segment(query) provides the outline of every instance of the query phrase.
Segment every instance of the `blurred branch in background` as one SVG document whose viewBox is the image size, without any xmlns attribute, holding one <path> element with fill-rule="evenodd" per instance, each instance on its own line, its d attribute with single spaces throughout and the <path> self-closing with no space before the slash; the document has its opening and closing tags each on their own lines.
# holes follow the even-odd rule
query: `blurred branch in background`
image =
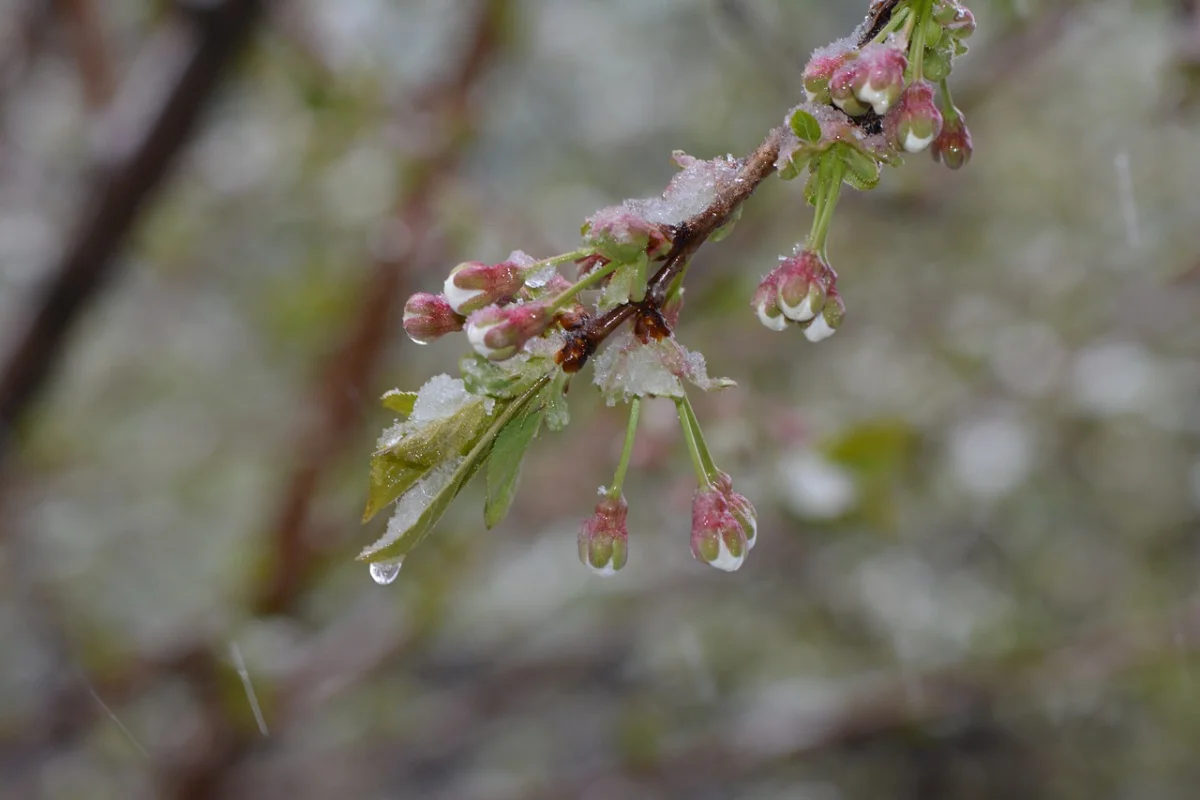
<svg viewBox="0 0 1200 800">
<path fill-rule="evenodd" d="M 106 107 L 113 95 L 115 87 L 114 68 L 106 42 L 95 0 L 54 0 L 54 4 L 66 23 L 86 103 L 90 110 L 99 111 Z"/>
<path fill-rule="evenodd" d="M 47 269 L 43 286 L 10 352 L 0 362 L 0 471 L 11 456 L 11 444 L 32 405 L 64 355 L 72 329 L 116 269 L 121 249 L 133 230 L 149 197 L 166 177 L 212 99 L 234 58 L 247 40 L 261 10 L 261 0 L 226 0 L 213 3 L 180 2 L 139 54 L 110 107 L 95 125 L 93 177 L 83 191 L 79 218 L 60 258 Z M 88 60 L 97 57 L 90 45 L 79 50 L 88 49 Z"/>
</svg>

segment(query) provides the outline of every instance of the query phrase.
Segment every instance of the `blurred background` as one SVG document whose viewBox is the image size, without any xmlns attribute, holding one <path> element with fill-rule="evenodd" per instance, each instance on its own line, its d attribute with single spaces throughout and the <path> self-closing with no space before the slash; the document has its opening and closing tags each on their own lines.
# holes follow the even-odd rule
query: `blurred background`
<svg viewBox="0 0 1200 800">
<path fill-rule="evenodd" d="M 951 79 L 974 136 L 975 159 L 958 173 L 917 156 L 870 194 L 846 193 L 829 250 L 850 314 L 839 335 L 818 346 L 762 328 L 747 307 L 754 286 L 811 224 L 797 185 L 770 180 L 750 202 L 735 234 L 698 256 L 678 337 L 739 388 L 695 400 L 717 460 L 760 510 L 759 545 L 736 575 L 693 562 L 687 546 L 692 475 L 669 401 L 648 402 L 630 486 L 631 563 L 615 579 L 598 580 L 577 562 L 575 532 L 616 463 L 625 417 L 577 383 L 570 429 L 535 443 L 511 517 L 485 532 L 478 486 L 468 490 L 391 586 L 377 586 L 353 557 L 384 524 L 360 525 L 369 452 L 389 418 L 375 398 L 456 368 L 461 336 L 417 348 L 398 325 L 406 294 L 439 287 L 449 266 L 471 257 L 496 262 L 518 247 L 540 257 L 574 248 L 582 219 L 600 206 L 662 191 L 676 147 L 700 157 L 748 153 L 801 96 L 799 76 L 810 49 L 851 32 L 868 3 L 789 0 L 395 0 L 285 1 L 11 0 L 0 9 L 0 798 L 811 798 L 1187 798 L 1200 786 L 1200 190 L 1200 9 L 1194 0 L 997 0 L 971 3 L 980 28 Z"/>
</svg>

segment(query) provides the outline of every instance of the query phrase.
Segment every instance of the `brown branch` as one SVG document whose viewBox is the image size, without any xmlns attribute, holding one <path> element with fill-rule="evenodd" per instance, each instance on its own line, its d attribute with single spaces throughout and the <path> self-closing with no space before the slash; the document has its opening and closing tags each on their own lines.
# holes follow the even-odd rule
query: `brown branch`
<svg viewBox="0 0 1200 800">
<path fill-rule="evenodd" d="M 0 364 L 0 466 L 6 460 L 10 438 L 57 367 L 76 323 L 116 270 L 117 258 L 152 193 L 164 181 L 234 59 L 245 43 L 261 10 L 262 0 L 228 0 L 210 3 L 190 3 L 180 7 L 149 42 L 99 126 L 99 131 L 108 133 L 95 163 L 96 176 L 87 189 L 76 231 L 57 262 L 47 270 L 48 278 L 34 303 L 34 311 L 16 337 L 16 345 Z"/>
</svg>

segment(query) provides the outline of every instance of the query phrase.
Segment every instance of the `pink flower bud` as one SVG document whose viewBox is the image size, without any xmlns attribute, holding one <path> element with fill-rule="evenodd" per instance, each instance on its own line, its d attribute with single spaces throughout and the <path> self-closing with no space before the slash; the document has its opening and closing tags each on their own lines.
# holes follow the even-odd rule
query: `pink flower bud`
<svg viewBox="0 0 1200 800">
<path fill-rule="evenodd" d="M 671 243 L 664 226 L 649 221 L 623 206 L 613 206 L 599 210 L 587 220 L 584 229 L 584 242 L 596 248 L 596 252 L 613 261 L 630 263 L 644 253 L 653 258 L 668 252 Z"/>
<path fill-rule="evenodd" d="M 548 303 L 542 302 L 506 305 L 492 305 L 474 312 L 467 318 L 466 329 L 468 340 L 477 352 L 491 360 L 499 361 L 508 359 L 517 354 L 526 342 L 544 332 L 553 320 Z"/>
<path fill-rule="evenodd" d="M 765 277 L 756 290 L 752 297 L 751 304 L 762 324 L 770 330 L 781 331 L 785 329 L 788 321 L 778 304 L 778 285 L 777 272 L 773 271 Z"/>
<path fill-rule="evenodd" d="M 803 85 L 809 102 L 827 106 L 831 102 L 830 91 L 830 81 L 834 72 L 849 60 L 856 57 L 856 53 L 852 50 L 835 53 L 830 53 L 826 51 L 819 51 L 814 53 L 805 67 L 803 74 Z"/>
<path fill-rule="evenodd" d="M 813 319 L 804 329 L 805 337 L 811 342 L 819 342 L 833 335 L 840 326 L 844 320 L 846 312 L 845 304 L 835 286 L 830 286 L 826 301 L 820 315 Z"/>
<path fill-rule="evenodd" d="M 942 130 L 943 118 L 934 101 L 933 87 L 926 81 L 908 87 L 904 92 L 898 105 L 886 119 L 886 126 L 895 146 L 909 153 L 918 153 L 928 148 Z"/>
<path fill-rule="evenodd" d="M 581 561 L 597 575 L 610 576 L 625 566 L 627 559 L 628 542 L 627 517 L 628 506 L 623 496 L 614 499 L 605 495 L 597 504 L 592 516 L 583 521 L 578 532 L 578 548 Z"/>
<path fill-rule="evenodd" d="M 907 66 L 907 59 L 900 48 L 884 44 L 869 44 L 861 50 L 858 58 L 845 64 L 834 73 L 830 80 L 831 98 L 836 105 L 851 116 L 859 116 L 868 106 L 882 117 L 899 99 L 904 87 L 904 73 Z"/>
<path fill-rule="evenodd" d="M 757 531 L 757 514 L 753 506 L 745 496 L 733 491 L 731 477 L 725 473 L 721 473 L 713 486 L 724 495 L 730 512 L 741 526 L 746 537 L 748 550 L 752 550 L 756 543 Z"/>
<path fill-rule="evenodd" d="M 444 296 L 427 293 L 416 293 L 409 298 L 405 306 L 402 320 L 404 329 L 413 341 L 419 344 L 426 344 L 446 334 L 462 330 L 465 319 L 454 312 Z"/>
<path fill-rule="evenodd" d="M 461 263 L 451 271 L 444 284 L 444 295 L 454 310 L 459 314 L 467 315 L 488 305 L 507 301 L 524 286 L 524 272 L 520 266 L 510 261 L 492 265 L 477 261 Z"/>
<path fill-rule="evenodd" d="M 817 253 L 806 250 L 782 261 L 775 271 L 778 306 L 784 316 L 794 321 L 801 322 L 810 320 L 820 313 L 825 303 L 826 294 L 836 278 L 836 274 Z"/>
<path fill-rule="evenodd" d="M 695 558 L 727 572 L 736 571 L 743 563 L 749 547 L 746 533 L 742 525 L 731 511 L 726 497 L 717 487 L 697 488 L 693 499 L 691 541 L 691 551 Z"/>
<path fill-rule="evenodd" d="M 961 112 L 955 110 L 956 114 L 946 119 L 941 131 L 932 144 L 931 153 L 934 160 L 944 163 L 948 168 L 957 170 L 970 161 L 973 149 L 971 136 Z"/>
</svg>

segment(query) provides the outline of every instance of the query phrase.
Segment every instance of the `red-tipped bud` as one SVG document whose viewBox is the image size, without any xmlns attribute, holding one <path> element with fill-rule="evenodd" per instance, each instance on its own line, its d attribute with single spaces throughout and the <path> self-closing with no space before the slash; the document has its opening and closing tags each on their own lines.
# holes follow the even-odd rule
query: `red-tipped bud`
<svg viewBox="0 0 1200 800">
<path fill-rule="evenodd" d="M 583 521 L 578 532 L 578 548 L 581 561 L 596 575 L 611 576 L 626 565 L 628 551 L 627 504 L 623 496 L 614 499 L 606 495 L 597 503 L 592 516 Z"/>
<path fill-rule="evenodd" d="M 444 295 L 454 310 L 459 314 L 467 315 L 486 306 L 508 300 L 524 286 L 524 271 L 518 264 L 508 261 L 493 265 L 477 261 L 461 263 L 451 271 L 444 284 Z"/>
<path fill-rule="evenodd" d="M 691 551 L 695 558 L 727 572 L 736 571 L 742 564 L 749 549 L 746 531 L 730 509 L 728 499 L 717 487 L 697 488 L 693 499 L 691 541 Z"/>
<path fill-rule="evenodd" d="M 584 227 L 584 241 L 607 259 L 624 263 L 632 262 L 644 253 L 652 258 L 665 254 L 670 248 L 671 243 L 664 226 L 649 221 L 623 206 L 613 206 L 601 210 L 588 218 Z"/>
<path fill-rule="evenodd" d="M 444 296 L 427 293 L 418 293 L 411 296 L 406 303 L 403 315 L 403 327 L 412 340 L 419 344 L 426 344 L 446 334 L 462 330 L 466 319 L 454 311 Z"/>
<path fill-rule="evenodd" d="M 947 117 L 941 131 L 932 144 L 931 151 L 934 160 L 943 163 L 951 169 L 958 169 L 970 161 L 973 150 L 971 135 L 961 112 L 956 110 L 952 116 Z"/>
<path fill-rule="evenodd" d="M 886 126 L 896 147 L 910 153 L 917 153 L 926 150 L 940 133 L 943 126 L 943 118 L 934 100 L 933 86 L 926 82 L 910 85 L 904 92 L 898 105 L 886 119 Z"/>
<path fill-rule="evenodd" d="M 721 472 L 718 478 L 714 483 L 714 487 L 725 497 L 730 512 L 741 526 L 746 537 L 748 549 L 753 549 L 756 543 L 757 531 L 757 514 L 753 506 L 745 496 L 733 491 L 731 476 Z"/>
<path fill-rule="evenodd" d="M 840 326 L 844 320 L 846 312 L 845 304 L 835 286 L 830 286 L 825 304 L 820 315 L 814 318 L 804 329 L 804 335 L 811 342 L 819 342 L 833 335 Z"/>
<path fill-rule="evenodd" d="M 831 102 L 830 89 L 830 80 L 835 71 L 848 61 L 856 56 L 855 51 L 849 50 L 841 52 L 832 53 L 825 51 L 819 51 L 813 54 L 806 66 L 803 73 L 803 85 L 809 102 L 827 106 Z"/>
<path fill-rule="evenodd" d="M 474 312 L 467 318 L 466 329 L 468 340 L 477 352 L 489 359 L 497 361 L 505 360 L 517 354 L 526 342 L 544 332 L 552 321 L 548 302 L 533 302 L 524 304 L 503 306 L 493 305 Z"/>
<path fill-rule="evenodd" d="M 752 296 L 751 305 L 762 324 L 770 330 L 781 331 L 786 327 L 788 321 L 778 304 L 778 274 L 774 271 L 764 278 Z"/>
<path fill-rule="evenodd" d="M 904 88 L 904 73 L 907 67 L 907 58 L 900 48 L 883 44 L 869 44 L 861 50 L 858 58 L 845 64 L 836 70 L 830 81 L 830 92 L 833 103 L 852 116 L 858 116 L 869 107 L 881 116 L 885 115 L 899 99 Z"/>
<path fill-rule="evenodd" d="M 826 300 L 826 296 L 837 276 L 817 253 L 806 250 L 782 261 L 775 271 L 778 306 L 784 316 L 796 322 L 804 322 L 812 319 L 821 312 Z"/>
</svg>

